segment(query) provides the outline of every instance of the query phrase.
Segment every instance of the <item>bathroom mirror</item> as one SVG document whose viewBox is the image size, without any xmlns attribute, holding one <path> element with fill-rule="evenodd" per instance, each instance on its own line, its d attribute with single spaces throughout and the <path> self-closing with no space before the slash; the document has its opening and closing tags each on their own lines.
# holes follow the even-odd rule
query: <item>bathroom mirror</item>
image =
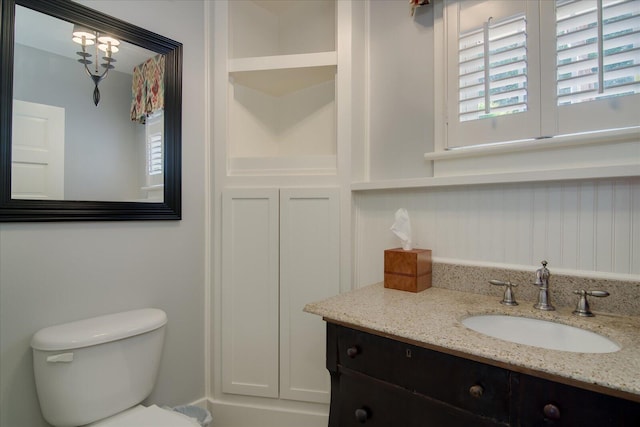
<svg viewBox="0 0 640 427">
<path fill-rule="evenodd" d="M 181 108 L 182 44 L 68 0 L 2 0 L 2 21 L 0 63 L 0 221 L 138 220 L 157 219 L 173 220 L 181 218 Z"/>
</svg>

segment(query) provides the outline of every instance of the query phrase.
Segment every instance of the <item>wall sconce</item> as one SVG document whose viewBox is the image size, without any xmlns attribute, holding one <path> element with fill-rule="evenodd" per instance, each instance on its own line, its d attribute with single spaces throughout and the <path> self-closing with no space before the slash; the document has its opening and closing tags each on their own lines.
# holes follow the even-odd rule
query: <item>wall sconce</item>
<svg viewBox="0 0 640 427">
<path fill-rule="evenodd" d="M 82 27 L 78 25 L 74 25 L 72 41 L 82 46 L 82 51 L 76 52 L 80 57 L 77 61 L 83 64 L 88 75 L 94 83 L 95 87 L 93 94 L 94 103 L 97 107 L 100 100 L 100 93 L 98 87 L 99 82 L 105 79 L 109 70 L 115 68 L 113 64 L 116 60 L 111 56 L 119 50 L 118 46 L 120 41 L 107 35 Z M 93 63 L 89 59 L 92 55 L 87 52 L 87 47 L 95 45 L 95 54 L 96 60 L 95 65 L 95 69 L 92 73 L 88 65 Z M 102 58 L 105 62 L 100 66 L 105 69 L 101 74 L 98 67 L 98 51 L 103 51 L 106 55 Z"/>
</svg>

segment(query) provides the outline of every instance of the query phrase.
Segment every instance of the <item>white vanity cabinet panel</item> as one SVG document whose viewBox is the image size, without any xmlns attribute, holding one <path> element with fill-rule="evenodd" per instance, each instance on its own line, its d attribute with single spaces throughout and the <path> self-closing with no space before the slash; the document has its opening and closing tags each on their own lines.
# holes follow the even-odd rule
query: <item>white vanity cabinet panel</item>
<svg viewBox="0 0 640 427">
<path fill-rule="evenodd" d="M 327 298 L 339 293 L 340 239 L 339 193 L 337 188 L 324 189 L 284 189 L 280 191 L 280 363 L 281 386 L 280 396 L 287 399 L 326 403 L 330 402 L 330 378 L 325 368 L 325 356 L 322 349 L 325 344 L 325 329 L 319 318 L 302 311 L 306 303 Z"/>
<path fill-rule="evenodd" d="M 278 347 L 279 325 L 278 313 L 279 299 L 278 243 L 279 225 L 278 189 L 235 189 L 223 192 L 222 235 L 222 389 L 225 393 L 241 394 L 265 397 L 278 397 Z"/>
<path fill-rule="evenodd" d="M 330 395 L 330 379 L 325 366 L 325 332 L 322 320 L 301 311 L 308 301 L 323 299 L 339 293 L 340 239 L 340 227 L 339 188 L 244 189 L 238 188 L 223 191 L 222 205 L 222 391 L 226 393 L 328 404 Z"/>
</svg>

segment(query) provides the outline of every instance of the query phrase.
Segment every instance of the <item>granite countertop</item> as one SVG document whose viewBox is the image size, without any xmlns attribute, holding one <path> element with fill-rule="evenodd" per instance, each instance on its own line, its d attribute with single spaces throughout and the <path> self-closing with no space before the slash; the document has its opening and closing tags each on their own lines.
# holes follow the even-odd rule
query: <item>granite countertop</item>
<svg viewBox="0 0 640 427">
<path fill-rule="evenodd" d="M 620 316 L 598 313 L 593 318 L 581 318 L 571 314 L 572 308 L 566 307 L 550 312 L 544 312 L 533 308 L 533 302 L 519 300 L 520 306 L 505 307 L 494 297 L 433 287 L 419 293 L 413 293 L 384 288 L 382 282 L 306 305 L 305 312 L 322 316 L 325 320 L 406 342 L 521 372 L 640 402 L 640 316 Z M 613 353 L 577 353 L 546 349 L 513 343 L 484 335 L 467 328 L 459 321 L 463 318 L 479 314 L 503 314 L 549 320 L 596 332 L 613 340 L 622 348 Z"/>
</svg>

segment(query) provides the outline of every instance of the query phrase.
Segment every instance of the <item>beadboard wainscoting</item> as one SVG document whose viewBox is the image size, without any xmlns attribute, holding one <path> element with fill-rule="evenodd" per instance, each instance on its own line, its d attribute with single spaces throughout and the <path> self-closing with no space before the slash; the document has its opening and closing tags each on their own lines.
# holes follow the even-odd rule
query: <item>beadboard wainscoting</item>
<svg viewBox="0 0 640 427">
<path fill-rule="evenodd" d="M 414 247 L 432 249 L 434 259 L 483 264 L 530 266 L 535 269 L 543 259 L 548 261 L 551 272 L 580 272 L 586 275 L 595 274 L 636 280 L 640 272 L 640 177 L 632 178 L 513 184 L 477 185 L 415 189 L 370 191 L 354 192 L 354 239 L 355 243 L 354 286 L 359 287 L 383 281 L 383 249 L 398 247 L 399 241 L 390 230 L 397 208 L 407 208 L 411 221 Z"/>
</svg>

